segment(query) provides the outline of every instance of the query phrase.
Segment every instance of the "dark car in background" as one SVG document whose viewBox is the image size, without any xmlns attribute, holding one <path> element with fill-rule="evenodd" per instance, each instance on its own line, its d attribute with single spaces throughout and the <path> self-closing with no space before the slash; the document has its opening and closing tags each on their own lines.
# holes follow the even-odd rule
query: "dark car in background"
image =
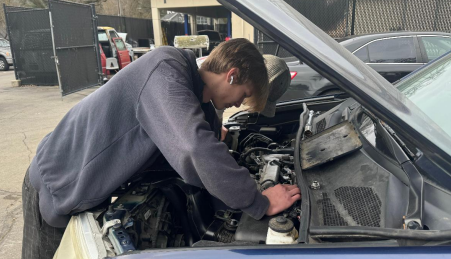
<svg viewBox="0 0 451 259">
<path fill-rule="evenodd" d="M 340 44 L 376 71 L 391 83 L 395 82 L 415 70 L 432 60 L 451 50 L 451 34 L 447 33 L 433 32 L 391 32 L 387 33 L 372 34 L 348 37 L 337 40 Z M 279 101 L 283 101 L 314 96 L 334 94 L 339 92 L 338 87 L 320 75 L 312 69 L 295 58 L 285 58 L 292 74 L 292 81 L 289 90 L 281 97 Z"/>
<path fill-rule="evenodd" d="M 203 51 L 203 55 L 207 55 L 207 54 L 211 53 L 211 51 L 223 41 L 224 41 L 221 36 L 219 32 L 214 30 L 201 30 L 196 33 L 199 35 L 205 35 L 209 37 L 209 46 L 208 50 L 201 50 Z"/>
</svg>

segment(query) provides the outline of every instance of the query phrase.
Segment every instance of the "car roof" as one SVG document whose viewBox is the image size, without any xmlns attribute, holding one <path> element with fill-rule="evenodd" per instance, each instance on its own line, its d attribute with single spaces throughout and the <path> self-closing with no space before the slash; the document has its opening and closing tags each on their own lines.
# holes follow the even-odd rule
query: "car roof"
<svg viewBox="0 0 451 259">
<path fill-rule="evenodd" d="M 417 31 L 418 32 L 406 31 L 395 31 L 391 32 L 376 33 L 357 35 L 353 35 L 342 38 L 336 39 L 336 41 L 343 45 L 347 49 L 352 52 L 363 45 L 374 40 L 393 37 L 413 36 L 417 35 L 440 36 L 447 36 L 451 37 L 451 33 L 439 32 L 429 32 L 425 31 L 421 32 Z"/>
<path fill-rule="evenodd" d="M 213 30 L 198 30 L 198 32 L 215 32 L 219 33 L 219 31 Z"/>
<path fill-rule="evenodd" d="M 116 30 L 112 27 L 104 26 L 98 26 L 98 29 L 109 30 Z"/>
</svg>

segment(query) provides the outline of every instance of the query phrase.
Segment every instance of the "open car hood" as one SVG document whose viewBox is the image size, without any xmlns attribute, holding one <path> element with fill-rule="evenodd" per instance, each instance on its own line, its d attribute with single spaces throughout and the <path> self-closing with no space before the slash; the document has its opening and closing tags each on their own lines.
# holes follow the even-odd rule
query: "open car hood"
<svg viewBox="0 0 451 259">
<path fill-rule="evenodd" d="M 225 7 L 241 17 L 255 27 L 272 38 L 295 56 L 346 92 L 371 112 L 390 125 L 399 134 L 407 138 L 421 150 L 437 163 L 446 168 L 451 168 L 451 140 L 449 136 L 406 97 L 375 71 L 352 54 L 319 28 L 282 0 L 217 0 Z"/>
</svg>

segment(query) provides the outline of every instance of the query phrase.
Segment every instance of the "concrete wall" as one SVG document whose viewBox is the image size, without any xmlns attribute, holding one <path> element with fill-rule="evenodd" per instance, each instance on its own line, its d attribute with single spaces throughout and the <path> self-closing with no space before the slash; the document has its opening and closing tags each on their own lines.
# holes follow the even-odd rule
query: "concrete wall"
<svg viewBox="0 0 451 259">
<path fill-rule="evenodd" d="M 170 9 L 191 8 L 199 7 L 216 6 L 221 6 L 221 4 L 215 0 L 151 0 L 152 16 L 154 31 L 155 46 L 160 46 L 162 42 L 162 34 L 160 16 L 160 9 Z M 236 15 L 232 13 L 232 38 L 245 38 L 253 42 L 254 38 L 254 28 L 249 24 Z"/>
<path fill-rule="evenodd" d="M 245 38 L 252 42 L 254 41 L 254 27 L 235 14 L 233 12 L 232 14 L 232 38 Z"/>
</svg>

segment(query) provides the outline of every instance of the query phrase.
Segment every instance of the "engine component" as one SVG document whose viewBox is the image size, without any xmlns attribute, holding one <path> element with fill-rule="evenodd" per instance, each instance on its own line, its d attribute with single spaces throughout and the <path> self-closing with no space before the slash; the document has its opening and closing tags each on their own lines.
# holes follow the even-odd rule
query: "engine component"
<svg viewBox="0 0 451 259">
<path fill-rule="evenodd" d="M 266 241 L 267 230 L 270 218 L 272 217 L 266 217 L 266 216 L 259 220 L 254 219 L 247 214 L 243 213 L 237 228 L 235 235 L 235 241 L 244 241 L 258 243 Z"/>
<path fill-rule="evenodd" d="M 321 187 L 318 181 L 313 181 L 311 185 L 310 186 L 311 189 L 316 190 L 320 189 Z"/>
<path fill-rule="evenodd" d="M 280 166 L 275 162 L 276 160 L 272 161 L 271 161 L 265 165 L 262 171 L 260 180 L 259 182 L 262 188 L 265 189 L 272 187 L 278 184 L 278 180 L 280 172 Z"/>
<path fill-rule="evenodd" d="M 309 169 L 314 167 L 331 161 L 337 158 L 358 150 L 362 147 L 362 143 L 359 138 L 359 136 L 354 127 L 350 122 L 345 121 L 311 137 L 303 141 L 300 148 L 301 152 L 301 165 L 303 170 Z"/>
<path fill-rule="evenodd" d="M 293 221 L 282 216 L 275 217 L 270 220 L 268 226 L 268 230 L 266 240 L 266 244 L 293 244 L 297 243 L 298 231 L 294 227 Z"/>
<path fill-rule="evenodd" d="M 313 135 L 312 128 L 312 121 L 314 113 L 313 109 L 312 111 L 311 109 L 308 115 L 308 119 L 306 125 L 305 124 L 304 135 L 307 137 L 309 137 Z"/>
<path fill-rule="evenodd" d="M 133 251 L 136 250 L 128 233 L 126 232 L 124 227 L 123 227 L 119 224 L 118 224 L 108 229 L 108 236 L 112 243 L 117 255 L 119 255 L 125 252 Z"/>
<path fill-rule="evenodd" d="M 237 212 L 242 213 L 238 211 L 233 211 L 227 210 L 229 211 L 218 211 L 215 216 L 217 219 L 213 221 L 210 225 L 208 229 L 202 238 L 202 240 L 206 240 L 215 241 L 223 243 L 230 243 L 234 241 L 234 236 L 238 225 L 238 221 L 233 218 Z"/>
</svg>

